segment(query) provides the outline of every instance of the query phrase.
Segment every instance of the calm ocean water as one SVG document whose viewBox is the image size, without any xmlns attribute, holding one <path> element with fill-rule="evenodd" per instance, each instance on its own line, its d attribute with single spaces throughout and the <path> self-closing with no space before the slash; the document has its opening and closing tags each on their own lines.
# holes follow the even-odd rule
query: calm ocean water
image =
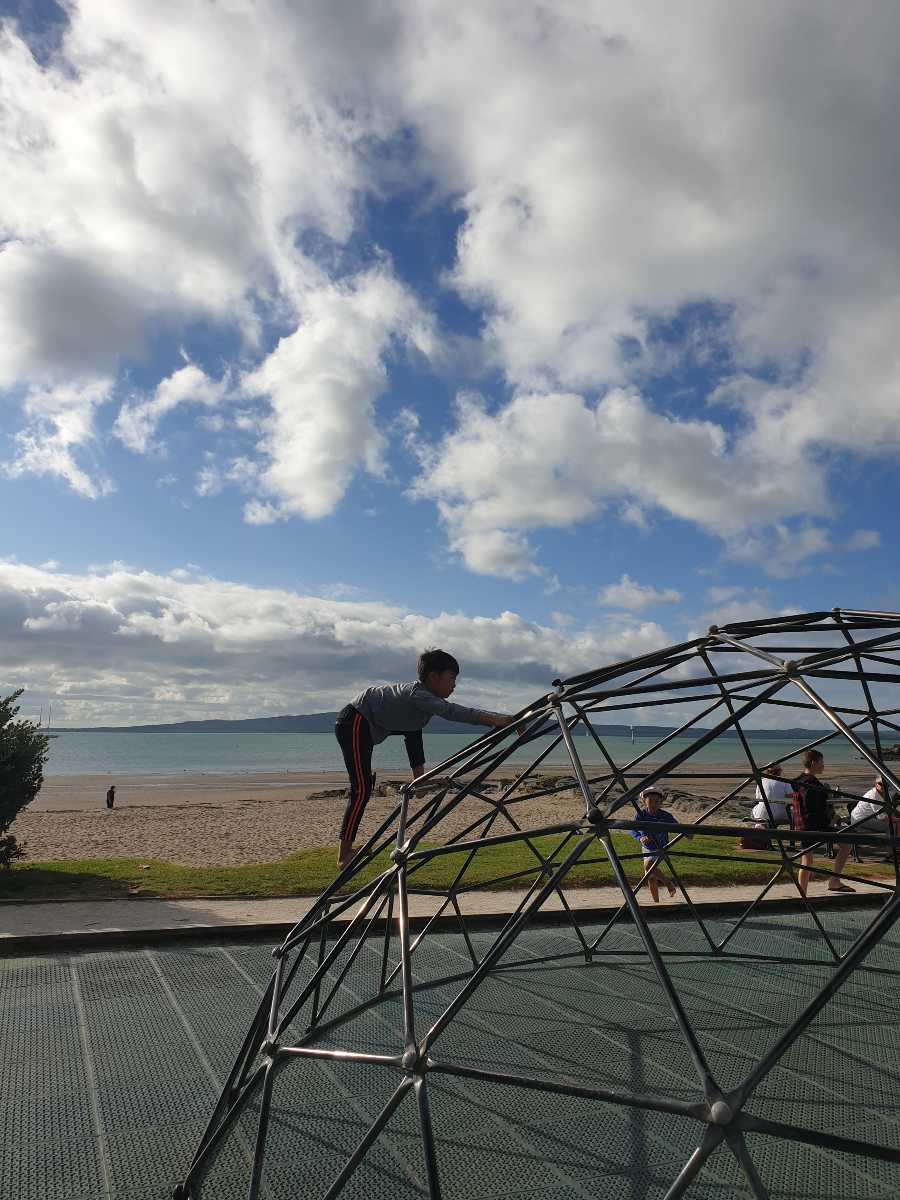
<svg viewBox="0 0 900 1200">
<path fill-rule="evenodd" d="M 64 733 L 51 741 L 46 774 L 147 774 L 176 775 L 186 773 L 237 774 L 340 771 L 343 766 L 337 742 L 330 734 L 222 734 Z M 428 766 L 436 765 L 476 740 L 466 735 L 424 735 Z M 390 770 L 408 767 L 402 738 L 390 738 L 375 750 L 374 764 L 377 770 Z M 740 743 L 733 739 L 720 740 L 699 752 L 693 761 L 706 763 L 739 762 L 741 757 Z M 795 754 L 803 743 L 773 740 L 752 741 L 751 750 L 760 764 Z M 617 763 L 626 763 L 654 744 L 650 739 L 637 738 L 633 747 L 629 738 L 609 738 L 604 744 Z M 826 762 L 859 763 L 858 751 L 841 738 L 823 746 Z M 578 737 L 575 744 L 585 764 L 594 765 L 604 761 L 590 737 Z M 556 747 L 545 760 L 546 765 L 566 767 L 570 763 L 563 747 Z M 534 744 L 510 757 L 513 762 L 527 761 L 540 751 Z M 682 743 L 676 740 L 665 748 L 672 755 Z"/>
</svg>

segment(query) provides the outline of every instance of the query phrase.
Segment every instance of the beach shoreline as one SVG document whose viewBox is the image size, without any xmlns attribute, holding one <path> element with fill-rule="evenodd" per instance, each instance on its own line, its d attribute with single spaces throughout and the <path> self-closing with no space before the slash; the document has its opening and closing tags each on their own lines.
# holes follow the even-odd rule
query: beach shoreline
<svg viewBox="0 0 900 1200">
<path fill-rule="evenodd" d="M 46 776 L 39 794 L 28 807 L 27 812 L 54 811 L 89 811 L 105 809 L 105 795 L 111 784 L 115 784 L 117 791 L 116 808 L 155 806 L 177 806 L 249 799 L 274 793 L 305 795 L 318 789 L 346 785 L 347 777 L 344 771 L 307 771 L 234 774 L 230 772 L 160 773 L 153 772 L 58 775 Z M 404 772 L 390 772 L 391 777 L 400 777 Z"/>
<path fill-rule="evenodd" d="M 345 773 L 313 771 L 246 776 L 195 774 L 173 779 L 150 775 L 49 776 L 35 801 L 17 817 L 10 830 L 26 847 L 28 862 L 45 862 L 124 858 L 154 859 L 184 866 L 234 866 L 281 861 L 300 850 L 335 846 L 347 796 L 347 779 Z M 707 767 L 704 779 L 691 778 L 697 771 L 689 765 L 665 778 L 662 784 L 675 792 L 666 807 L 692 821 L 707 804 L 727 792 L 740 780 L 709 778 L 713 775 L 741 774 L 746 769 L 737 763 Z M 573 787 L 553 795 L 527 798 L 509 807 L 519 826 L 533 828 L 581 817 L 584 804 Z M 362 821 L 358 841 L 365 841 L 396 807 L 400 786 L 411 778 L 408 770 L 378 771 L 378 785 Z M 433 831 L 432 840 L 440 841 L 459 834 L 486 809 L 481 801 L 466 799 Z M 829 773 L 829 781 L 861 793 L 871 787 L 873 771 L 843 764 Z M 729 823 L 746 816 L 752 797 L 753 785 L 728 810 Z M 535 772 L 535 787 L 572 776 L 554 766 Z M 117 784 L 116 808 L 107 811 L 104 797 L 111 781 Z M 516 774 L 511 766 L 496 777 L 509 781 Z M 689 802 L 684 796 L 696 796 L 699 802 Z"/>
</svg>

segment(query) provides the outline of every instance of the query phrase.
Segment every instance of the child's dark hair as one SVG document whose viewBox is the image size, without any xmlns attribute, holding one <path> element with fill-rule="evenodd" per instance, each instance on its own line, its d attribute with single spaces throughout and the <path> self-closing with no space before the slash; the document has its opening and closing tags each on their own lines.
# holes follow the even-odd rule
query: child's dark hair
<svg viewBox="0 0 900 1200">
<path fill-rule="evenodd" d="M 418 679 L 424 683 L 430 673 L 434 672 L 440 675 L 449 670 L 458 675 L 460 670 L 457 660 L 450 654 L 440 649 L 431 647 L 424 650 L 418 660 Z"/>
<path fill-rule="evenodd" d="M 808 769 L 810 765 L 824 758 L 823 754 L 817 749 L 813 748 L 805 749 L 802 755 L 802 764 L 805 769 Z"/>
</svg>

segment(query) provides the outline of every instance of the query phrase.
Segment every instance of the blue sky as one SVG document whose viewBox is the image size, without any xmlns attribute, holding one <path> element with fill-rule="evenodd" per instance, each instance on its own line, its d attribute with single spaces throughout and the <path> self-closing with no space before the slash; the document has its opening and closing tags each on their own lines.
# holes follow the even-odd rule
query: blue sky
<svg viewBox="0 0 900 1200">
<path fill-rule="evenodd" d="M 896 459 L 900 447 L 897 14 L 889 7 L 850 13 L 839 4 L 730 6 L 565 2 L 331 4 L 74 1 L 64 13 L 52 3 L 3 4 L 0 220 L 0 502 L 5 513 L 0 592 L 5 687 L 26 686 L 26 704 L 50 704 L 70 725 L 331 709 L 367 683 L 407 677 L 420 644 L 439 641 L 463 660 L 470 696 L 494 708 L 523 702 L 551 678 L 677 640 L 713 621 L 827 606 L 896 607 Z"/>
</svg>

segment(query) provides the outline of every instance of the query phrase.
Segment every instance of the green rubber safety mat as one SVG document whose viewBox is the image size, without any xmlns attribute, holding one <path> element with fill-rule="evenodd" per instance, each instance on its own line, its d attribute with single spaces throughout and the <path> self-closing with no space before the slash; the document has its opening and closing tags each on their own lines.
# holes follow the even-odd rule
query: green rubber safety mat
<svg viewBox="0 0 900 1200">
<path fill-rule="evenodd" d="M 0 1196 L 24 1200 L 163 1200 L 185 1173 L 273 969 L 268 946 L 195 945 L 0 960 Z M 578 949 L 576 932 L 562 925 L 523 933 L 517 944 L 518 966 L 489 977 L 433 1046 L 435 1058 L 560 1081 L 695 1098 L 697 1080 L 655 975 L 628 929 L 596 960 L 529 961 Z M 502 1086 L 491 1081 L 442 1076 L 429 1081 L 429 1099 L 444 1200 L 661 1200 L 696 1145 L 701 1126 L 689 1119 L 570 1095 Z M 760 1117 L 900 1147 L 900 936 L 883 939 L 869 965 L 859 970 L 761 1083 L 748 1108 Z M 267 1200 L 323 1196 L 396 1088 L 394 1071 L 363 1062 L 290 1061 L 273 1098 L 261 1195 Z M 674 920 L 658 931 L 679 996 L 708 1059 L 722 1076 L 738 1080 L 829 976 L 827 964 L 695 960 L 696 927 Z M 900 1165 L 750 1133 L 746 1142 L 774 1200 L 851 1200 L 900 1198 Z M 428 1196 L 415 1098 L 406 1095 L 341 1195 L 360 1200 Z M 222 1141 L 203 1183 L 202 1200 L 242 1200 L 246 1193 L 258 1096 Z M 435 1021 L 459 989 L 456 985 L 426 986 L 436 974 L 468 969 L 470 953 L 461 934 L 432 935 L 427 955 L 412 963 L 420 1022 Z M 317 1044 L 394 1054 L 403 1022 L 400 1003 L 386 1000 L 340 1023 Z M 743 1200 L 750 1195 L 733 1155 L 719 1149 L 689 1189 L 688 1200 Z M 331 1010 L 336 1019 L 370 996 L 383 963 L 368 946 L 336 988 Z M 754 954 L 778 955 L 803 932 L 802 917 L 748 920 L 744 939 Z M 841 914 L 842 939 L 861 931 L 870 914 Z"/>
</svg>

